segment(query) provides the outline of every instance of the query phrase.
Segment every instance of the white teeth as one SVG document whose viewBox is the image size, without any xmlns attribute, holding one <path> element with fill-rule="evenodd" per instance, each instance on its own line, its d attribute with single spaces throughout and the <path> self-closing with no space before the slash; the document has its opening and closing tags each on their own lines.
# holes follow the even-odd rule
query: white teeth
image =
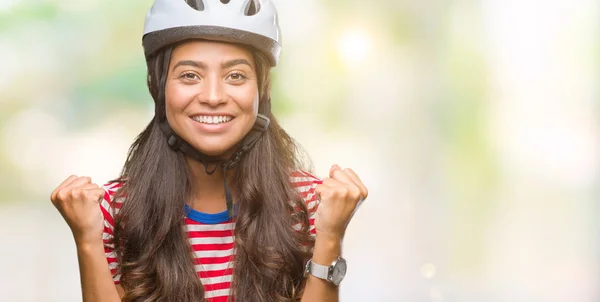
<svg viewBox="0 0 600 302">
<path fill-rule="evenodd" d="M 198 122 L 208 124 L 216 124 L 228 122 L 232 119 L 232 117 L 226 116 L 197 116 L 193 117 L 193 119 Z"/>
</svg>

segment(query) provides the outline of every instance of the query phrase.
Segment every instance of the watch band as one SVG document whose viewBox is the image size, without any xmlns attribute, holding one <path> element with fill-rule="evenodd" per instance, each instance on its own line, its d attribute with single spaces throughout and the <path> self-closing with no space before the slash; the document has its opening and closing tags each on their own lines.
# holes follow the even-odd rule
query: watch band
<svg viewBox="0 0 600 302">
<path fill-rule="evenodd" d="M 308 273 L 318 278 L 330 281 L 329 275 L 330 267 L 331 266 L 326 266 L 315 263 L 314 263 L 312 259 L 307 262 L 306 269 L 306 273 Z"/>
<path fill-rule="evenodd" d="M 333 261 L 331 265 L 327 266 L 322 265 L 313 263 L 312 259 L 307 261 L 305 269 L 305 275 L 310 274 L 318 278 L 322 279 L 331 283 L 338 286 L 344 278 L 346 271 L 347 267 L 346 260 L 340 256 Z"/>
</svg>

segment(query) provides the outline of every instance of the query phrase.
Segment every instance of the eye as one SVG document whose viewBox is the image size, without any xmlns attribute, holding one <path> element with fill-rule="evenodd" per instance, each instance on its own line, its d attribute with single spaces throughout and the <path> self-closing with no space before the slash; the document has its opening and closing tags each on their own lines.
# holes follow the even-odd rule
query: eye
<svg viewBox="0 0 600 302">
<path fill-rule="evenodd" d="M 230 73 L 227 77 L 227 79 L 229 79 L 235 82 L 241 81 L 247 78 L 243 73 L 237 71 Z"/>
<path fill-rule="evenodd" d="M 183 72 L 179 77 L 180 79 L 192 81 L 198 80 L 200 79 L 198 75 L 192 72 Z"/>
</svg>

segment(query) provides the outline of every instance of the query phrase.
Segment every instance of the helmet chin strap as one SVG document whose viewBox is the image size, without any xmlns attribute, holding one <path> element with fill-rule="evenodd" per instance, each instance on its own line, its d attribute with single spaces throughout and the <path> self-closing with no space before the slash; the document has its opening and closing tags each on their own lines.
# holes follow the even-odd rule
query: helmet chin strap
<svg viewBox="0 0 600 302">
<path fill-rule="evenodd" d="M 233 217 L 233 199 L 227 181 L 226 174 L 227 170 L 234 168 L 239 162 L 243 154 L 250 150 L 262 134 L 267 131 L 270 119 L 264 115 L 258 113 L 257 119 L 252 129 L 238 145 L 237 149 L 233 155 L 228 159 L 224 159 L 214 156 L 210 156 L 203 153 L 196 149 L 176 134 L 171 128 L 166 120 L 159 123 L 160 128 L 167 138 L 167 142 L 171 149 L 182 152 L 185 155 L 203 164 L 207 174 L 211 175 L 220 167 L 223 172 L 223 178 L 228 216 Z M 211 164 L 215 167 L 210 168 Z"/>
<path fill-rule="evenodd" d="M 243 154 L 250 150 L 262 134 L 267 131 L 270 121 L 266 115 L 258 114 L 255 123 L 250 131 L 238 145 L 234 154 L 228 159 L 223 159 L 217 156 L 210 156 L 203 153 L 196 149 L 176 134 L 169 125 L 167 119 L 159 123 L 160 128 L 167 138 L 167 142 L 172 150 L 181 152 L 185 155 L 199 162 L 204 165 L 206 174 L 212 175 L 218 168 L 222 168 L 227 210 L 229 217 L 233 217 L 233 198 L 227 182 L 226 174 L 227 170 L 234 168 L 239 162 Z M 160 84 L 163 88 L 160 93 L 159 97 L 165 100 L 164 89 L 166 86 L 166 77 L 170 60 L 172 49 L 168 49 L 165 53 L 163 69 L 163 73 L 160 80 Z M 263 104 L 263 110 L 267 115 L 270 111 L 270 99 Z M 210 165 L 215 165 L 211 170 Z"/>
</svg>

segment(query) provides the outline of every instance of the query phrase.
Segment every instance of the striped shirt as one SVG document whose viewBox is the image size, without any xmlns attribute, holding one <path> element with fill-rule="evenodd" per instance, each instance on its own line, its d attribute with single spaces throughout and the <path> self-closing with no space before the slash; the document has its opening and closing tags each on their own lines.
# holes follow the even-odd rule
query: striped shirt
<svg viewBox="0 0 600 302">
<path fill-rule="evenodd" d="M 186 205 L 186 214 L 184 222 L 189 242 L 194 251 L 194 263 L 195 269 L 205 289 L 205 298 L 210 302 L 216 302 L 227 301 L 231 292 L 232 270 L 234 262 L 234 232 L 235 224 L 228 216 L 226 211 L 214 214 L 209 214 L 196 211 Z M 114 218 L 123 202 L 121 198 L 114 199 L 115 194 L 122 185 L 122 183 L 115 182 L 104 185 L 105 194 L 100 206 L 104 216 L 104 226 L 103 239 L 106 258 L 115 284 L 119 284 L 121 276 L 118 271 L 118 263 L 114 249 L 114 245 L 109 242 L 113 239 Z M 308 207 L 311 234 L 315 235 L 314 218 L 319 201 L 315 194 L 315 187 L 322 181 L 308 172 L 298 171 L 291 174 L 292 184 L 300 194 Z M 295 225 L 296 230 L 302 225 Z M 114 200 L 114 207 L 110 204 Z"/>
</svg>

